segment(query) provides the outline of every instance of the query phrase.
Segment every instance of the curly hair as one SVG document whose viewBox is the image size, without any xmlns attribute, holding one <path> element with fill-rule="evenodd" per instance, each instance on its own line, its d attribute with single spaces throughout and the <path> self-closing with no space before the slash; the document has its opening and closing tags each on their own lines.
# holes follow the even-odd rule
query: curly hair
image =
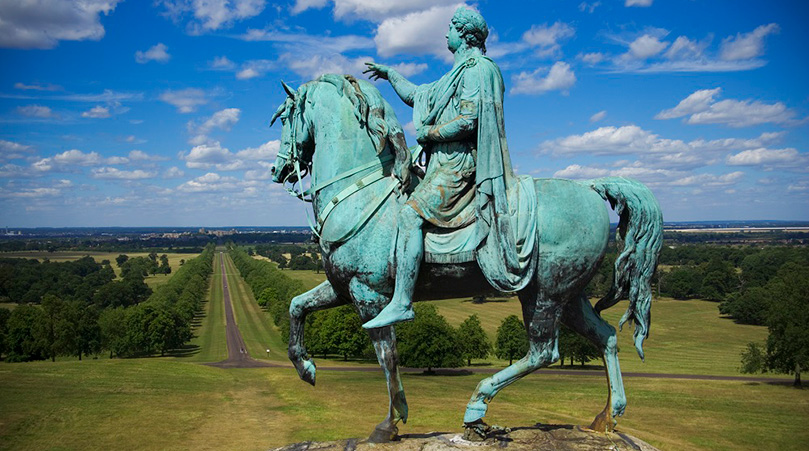
<svg viewBox="0 0 809 451">
<path fill-rule="evenodd" d="M 480 48 L 484 55 L 486 52 L 485 41 L 488 35 L 488 28 L 485 19 L 476 11 L 460 6 L 456 11 L 451 21 L 452 24 L 469 46 Z"/>
</svg>

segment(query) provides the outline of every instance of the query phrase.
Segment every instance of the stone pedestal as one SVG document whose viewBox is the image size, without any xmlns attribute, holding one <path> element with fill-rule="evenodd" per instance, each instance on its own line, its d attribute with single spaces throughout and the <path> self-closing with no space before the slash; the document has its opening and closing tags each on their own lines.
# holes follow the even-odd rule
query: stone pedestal
<svg viewBox="0 0 809 451">
<path fill-rule="evenodd" d="M 462 433 L 445 433 L 439 432 L 424 434 L 404 434 L 399 440 L 387 443 L 370 443 L 365 440 L 353 439 L 324 442 L 302 442 L 275 449 L 275 451 L 298 451 L 331 450 L 351 451 L 355 450 L 402 451 L 437 451 L 466 449 L 472 451 L 507 450 L 562 450 L 566 451 L 615 450 L 659 451 L 656 448 L 641 440 L 621 432 L 611 433 L 598 433 L 579 426 L 538 424 L 530 427 L 516 427 L 506 434 L 480 442 L 465 441 Z"/>
</svg>

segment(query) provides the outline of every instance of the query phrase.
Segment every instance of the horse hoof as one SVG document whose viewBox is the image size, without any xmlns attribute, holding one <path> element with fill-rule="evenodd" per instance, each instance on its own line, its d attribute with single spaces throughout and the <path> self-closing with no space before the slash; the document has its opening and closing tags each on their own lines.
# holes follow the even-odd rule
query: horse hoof
<svg viewBox="0 0 809 451">
<path fill-rule="evenodd" d="M 481 401 L 476 402 L 470 402 L 467 406 L 464 417 L 464 424 L 469 425 L 480 422 L 485 415 L 487 410 L 487 405 Z"/>
<path fill-rule="evenodd" d="M 308 383 L 313 386 L 315 385 L 316 377 L 316 366 L 312 361 L 308 360 L 304 360 L 298 365 L 296 365 L 296 369 L 298 369 L 299 377 L 304 381 Z"/>
<path fill-rule="evenodd" d="M 371 443 L 387 443 L 398 439 L 398 429 L 395 425 L 390 428 L 377 426 L 367 440 Z"/>
</svg>

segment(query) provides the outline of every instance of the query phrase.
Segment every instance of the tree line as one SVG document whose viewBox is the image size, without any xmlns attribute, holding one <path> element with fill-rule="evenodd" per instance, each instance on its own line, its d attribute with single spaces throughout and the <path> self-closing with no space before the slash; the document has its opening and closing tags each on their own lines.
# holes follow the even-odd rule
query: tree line
<svg viewBox="0 0 809 451">
<path fill-rule="evenodd" d="M 58 263 L 19 259 L 4 259 L 0 264 L 0 274 L 17 276 L 21 271 L 30 270 L 33 276 L 25 278 L 25 283 L 3 277 L 0 287 L 10 300 L 23 302 L 13 310 L 0 309 L 0 352 L 9 362 L 54 359 L 60 355 L 81 357 L 108 351 L 110 358 L 140 356 L 166 352 L 178 348 L 191 339 L 191 324 L 204 299 L 212 269 L 213 247 L 212 243 L 197 257 L 186 262 L 170 280 L 153 292 L 144 282 L 144 277 L 154 269 L 158 271 L 166 260 L 159 262 L 156 256 L 117 259 L 123 277 L 117 281 L 109 260 L 98 263 L 89 256 L 74 262 Z"/>
</svg>

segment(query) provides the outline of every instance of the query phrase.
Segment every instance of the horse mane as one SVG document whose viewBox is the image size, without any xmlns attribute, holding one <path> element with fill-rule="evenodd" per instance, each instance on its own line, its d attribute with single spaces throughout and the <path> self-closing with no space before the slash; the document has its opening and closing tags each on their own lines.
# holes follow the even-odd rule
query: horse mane
<svg viewBox="0 0 809 451">
<path fill-rule="evenodd" d="M 354 108 L 354 113 L 361 127 L 365 128 L 378 154 L 384 150 L 388 142 L 389 137 L 396 133 L 401 131 L 401 127 L 397 120 L 388 121 L 386 114 L 385 102 L 378 90 L 374 88 L 363 90 L 359 81 L 354 77 L 350 75 L 325 74 L 318 78 L 317 82 L 327 83 L 332 85 L 344 96 L 349 99 Z"/>
</svg>

